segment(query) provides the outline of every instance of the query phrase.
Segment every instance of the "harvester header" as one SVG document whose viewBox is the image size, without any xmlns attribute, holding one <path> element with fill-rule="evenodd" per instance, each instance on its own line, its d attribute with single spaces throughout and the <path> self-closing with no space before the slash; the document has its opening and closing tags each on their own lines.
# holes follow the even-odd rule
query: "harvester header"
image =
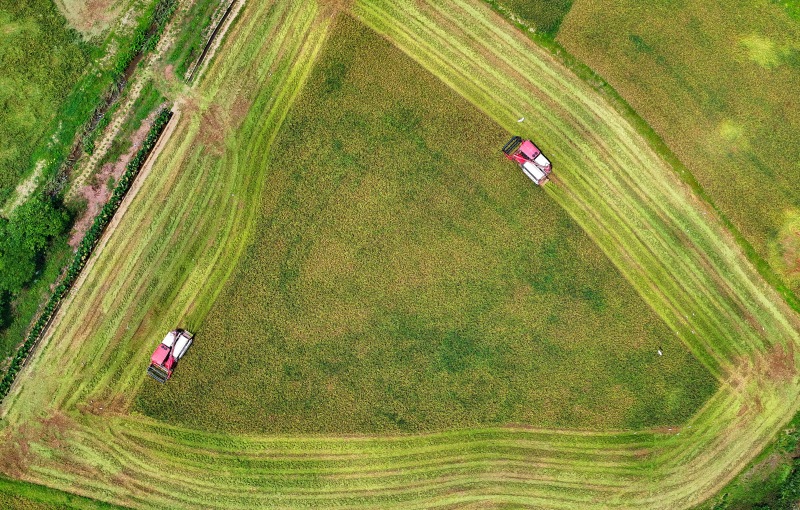
<svg viewBox="0 0 800 510">
<path fill-rule="evenodd" d="M 536 146 L 529 140 L 525 140 L 518 136 L 514 136 L 505 145 L 502 150 L 508 159 L 517 163 L 520 167 L 525 175 L 529 177 L 534 183 L 541 186 L 547 182 L 552 169 L 551 163 Z"/>
</svg>

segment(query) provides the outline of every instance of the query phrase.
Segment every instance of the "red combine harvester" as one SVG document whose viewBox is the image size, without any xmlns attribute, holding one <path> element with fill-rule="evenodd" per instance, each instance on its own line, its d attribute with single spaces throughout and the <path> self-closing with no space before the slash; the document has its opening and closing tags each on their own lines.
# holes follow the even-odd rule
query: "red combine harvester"
<svg viewBox="0 0 800 510">
<path fill-rule="evenodd" d="M 534 144 L 529 140 L 523 140 L 520 136 L 515 136 L 501 149 L 507 158 L 518 163 L 523 172 L 536 184 L 541 186 L 548 181 L 548 176 L 551 172 L 552 167 L 550 162 Z"/>
<path fill-rule="evenodd" d="M 193 342 L 193 334 L 179 328 L 168 333 L 162 342 L 156 349 L 151 357 L 151 363 L 147 370 L 147 374 L 159 382 L 164 383 L 169 379 L 180 358 L 184 355 Z"/>
</svg>

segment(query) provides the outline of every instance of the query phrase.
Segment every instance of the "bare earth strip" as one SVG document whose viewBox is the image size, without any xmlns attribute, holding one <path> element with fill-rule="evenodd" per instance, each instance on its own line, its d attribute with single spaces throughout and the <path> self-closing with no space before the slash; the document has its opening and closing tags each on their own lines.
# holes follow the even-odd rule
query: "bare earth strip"
<svg viewBox="0 0 800 510">
<path fill-rule="evenodd" d="M 725 230 L 625 120 L 577 78 L 478 1 L 430 2 L 363 0 L 353 5 L 353 13 L 506 127 L 535 138 L 558 165 L 556 181 L 545 189 L 579 222 L 663 319 L 721 381 L 721 390 L 681 430 L 598 433 L 520 429 L 479 429 L 406 437 L 267 437 L 218 435 L 177 428 L 126 412 L 142 378 L 139 360 L 146 359 L 157 334 L 177 323 L 199 325 L 245 246 L 266 178 L 262 169 L 272 140 L 323 43 L 331 21 L 312 4 L 300 1 L 248 2 L 182 115 L 147 179 L 103 247 L 39 354 L 26 368 L 20 384 L 5 402 L 0 470 L 9 475 L 132 507 L 229 508 L 316 506 L 419 508 L 473 503 L 523 505 L 551 508 L 686 508 L 717 491 L 772 438 L 798 407 L 797 362 L 798 318 L 757 274 Z M 515 123 L 521 115 L 537 123 Z"/>
</svg>

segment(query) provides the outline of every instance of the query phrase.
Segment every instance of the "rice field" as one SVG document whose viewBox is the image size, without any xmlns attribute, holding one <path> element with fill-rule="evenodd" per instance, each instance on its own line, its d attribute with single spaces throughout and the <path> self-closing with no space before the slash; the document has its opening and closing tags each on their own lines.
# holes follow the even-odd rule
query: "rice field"
<svg viewBox="0 0 800 510">
<path fill-rule="evenodd" d="M 527 506 L 545 508 L 689 508 L 714 494 L 765 446 L 798 409 L 796 349 L 800 344 L 798 317 L 756 271 L 715 212 L 692 192 L 635 128 L 590 87 L 479 1 L 355 0 L 346 10 L 495 121 L 497 128 L 535 138 L 558 167 L 556 177 L 543 191 L 578 224 L 661 320 L 717 380 L 718 390 L 680 427 L 600 431 L 487 426 L 401 435 L 274 434 L 211 432 L 156 420 L 134 410 L 134 399 L 144 382 L 144 364 L 164 330 L 179 324 L 199 331 L 214 312 L 214 303 L 236 271 L 233 262 L 248 257 L 248 241 L 260 234 L 258 218 L 271 185 L 266 171 L 236 171 L 268 168 L 280 129 L 310 76 L 341 9 L 341 4 L 280 1 L 247 3 L 205 75 L 180 105 L 164 147 L 103 242 L 52 331 L 2 407 L 0 470 L 6 475 L 125 506 L 184 508 L 323 507 L 402 508 L 484 506 Z M 521 115 L 538 122 L 517 124 Z M 186 357 L 183 375 L 195 360 Z"/>
<path fill-rule="evenodd" d="M 189 359 L 168 385 L 144 384 L 136 408 L 147 415 L 172 423 L 215 431 L 277 433 L 397 433 L 516 423 L 532 426 L 608 430 L 677 425 L 689 418 L 716 389 L 715 380 L 647 305 L 573 220 L 499 153 L 509 134 L 380 36 L 347 16 L 340 16 L 314 71 L 280 131 L 264 170 L 268 183 L 252 242 L 200 328 Z"/>
<path fill-rule="evenodd" d="M 732 221 L 758 253 L 796 292 L 800 290 L 800 146 L 797 142 L 800 119 L 800 24 L 781 3 L 764 0 L 708 4 L 702 1 L 662 2 L 656 7 L 646 9 L 636 1 L 612 2 L 577 0 L 561 26 L 557 40 L 570 52 L 603 76 L 649 124 L 693 174 L 723 214 Z"/>
<path fill-rule="evenodd" d="M 70 31 L 53 3 L 48 0 L 37 0 L 28 2 L 3 2 L 0 6 L 0 66 L 3 70 L 0 80 L 0 103 L 4 105 L 0 113 L 0 205 L 5 202 L 28 175 L 32 174 L 37 158 L 47 153 L 47 144 L 51 136 L 71 137 L 73 133 L 63 133 L 58 123 L 70 125 L 81 122 L 94 105 L 74 90 L 93 56 L 99 54 L 98 50 L 82 41 L 74 31 Z M 26 184 L 32 191 L 37 182 Z M 24 194 L 26 186 L 22 186 L 19 191 Z"/>
</svg>

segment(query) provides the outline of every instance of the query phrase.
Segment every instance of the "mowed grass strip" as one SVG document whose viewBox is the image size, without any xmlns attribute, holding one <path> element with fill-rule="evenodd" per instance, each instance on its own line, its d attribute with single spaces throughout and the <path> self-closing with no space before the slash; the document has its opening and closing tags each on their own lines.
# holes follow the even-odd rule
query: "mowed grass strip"
<svg viewBox="0 0 800 510">
<path fill-rule="evenodd" d="M 697 179 L 714 202 L 770 265 L 787 281 L 796 293 L 800 291 L 800 137 L 800 106 L 800 25 L 778 1 L 740 1 L 710 5 L 703 1 L 663 2 L 646 9 L 636 1 L 611 2 L 583 0 L 576 2 L 557 37 L 562 45 L 610 82 L 628 103 L 644 118 Z"/>
<path fill-rule="evenodd" d="M 241 432 L 298 433 L 357 433 L 413 432 L 480 425 L 518 423 L 543 427 L 607 429 L 635 428 L 684 422 L 715 389 L 714 381 L 564 211 L 499 154 L 508 134 L 393 46 L 350 17 L 342 16 L 319 63 L 275 143 L 268 167 L 268 184 L 254 240 L 205 322 L 201 325 L 190 357 L 169 385 L 145 384 L 137 408 L 151 416 L 192 427 Z"/>
</svg>

